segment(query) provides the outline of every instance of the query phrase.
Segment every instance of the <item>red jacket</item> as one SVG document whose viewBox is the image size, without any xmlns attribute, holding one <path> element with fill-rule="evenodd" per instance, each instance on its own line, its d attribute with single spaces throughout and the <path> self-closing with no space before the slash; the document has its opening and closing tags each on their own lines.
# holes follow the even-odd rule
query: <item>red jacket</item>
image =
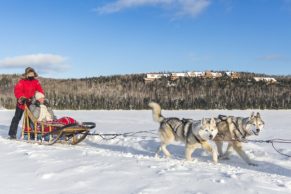
<svg viewBox="0 0 291 194">
<path fill-rule="evenodd" d="M 26 79 L 22 79 L 15 85 L 14 89 L 14 93 L 16 98 L 19 99 L 20 97 L 24 97 L 28 99 L 32 98 L 35 94 L 36 91 L 43 93 L 44 93 L 42 88 L 38 80 L 37 79 L 31 80 Z M 17 106 L 23 110 L 24 110 L 24 105 L 17 102 Z"/>
</svg>

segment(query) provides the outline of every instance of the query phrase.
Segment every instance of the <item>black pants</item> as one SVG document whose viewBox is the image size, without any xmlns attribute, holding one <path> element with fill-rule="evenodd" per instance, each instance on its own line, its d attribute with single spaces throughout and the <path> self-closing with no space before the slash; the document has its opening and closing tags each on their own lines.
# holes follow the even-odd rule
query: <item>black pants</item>
<svg viewBox="0 0 291 194">
<path fill-rule="evenodd" d="M 23 114 L 24 110 L 20 109 L 17 105 L 15 112 L 15 114 L 11 122 L 10 129 L 8 134 L 9 136 L 13 136 L 15 137 L 17 133 L 18 126 Z"/>
</svg>

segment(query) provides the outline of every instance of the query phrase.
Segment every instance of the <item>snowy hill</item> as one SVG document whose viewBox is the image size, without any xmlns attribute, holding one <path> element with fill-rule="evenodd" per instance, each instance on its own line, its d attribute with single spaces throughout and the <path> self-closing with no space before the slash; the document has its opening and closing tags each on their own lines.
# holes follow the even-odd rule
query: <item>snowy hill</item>
<svg viewBox="0 0 291 194">
<path fill-rule="evenodd" d="M 217 194 L 274 193 L 291 193 L 291 159 L 276 153 L 270 144 L 260 143 L 245 143 L 244 147 L 247 153 L 259 165 L 254 167 L 246 164 L 234 153 L 229 160 L 220 161 L 217 165 L 212 163 L 210 156 L 200 149 L 193 154 L 195 160 L 191 162 L 186 162 L 183 157 L 185 148 L 179 142 L 168 147 L 174 157 L 170 159 L 162 158 L 155 158 L 154 153 L 159 143 L 158 135 L 148 133 L 125 137 L 119 137 L 106 141 L 97 136 L 90 136 L 83 142 L 75 146 L 59 144 L 49 146 L 25 143 L 6 139 L 9 127 L 14 111 L 6 110 L 0 110 L 0 156 L 1 160 L 0 171 L 0 183 L 1 193 L 27 193 L 31 194 L 38 193 L 50 194 L 63 193 L 73 193 L 77 194 L 84 193 L 131 194 L 149 194 L 153 193 L 166 194 L 200 194 L 213 193 Z M 152 122 L 151 110 L 142 111 L 55 111 L 60 116 L 71 116 L 80 121 L 92 121 L 97 123 L 96 131 L 106 133 L 121 133 L 157 129 L 159 124 Z M 259 137 L 253 137 L 250 139 L 267 139 L 278 138 L 291 139 L 291 110 L 272 111 L 274 110 L 260 111 L 266 125 Z M 201 119 L 203 116 L 208 117 L 223 114 L 241 116 L 249 116 L 252 111 L 235 111 L 213 110 L 205 111 L 201 110 L 193 111 L 188 111 L 164 111 L 163 114 L 168 117 L 173 116 L 183 118 Z M 291 155 L 291 144 L 276 144 L 280 151 Z"/>
</svg>

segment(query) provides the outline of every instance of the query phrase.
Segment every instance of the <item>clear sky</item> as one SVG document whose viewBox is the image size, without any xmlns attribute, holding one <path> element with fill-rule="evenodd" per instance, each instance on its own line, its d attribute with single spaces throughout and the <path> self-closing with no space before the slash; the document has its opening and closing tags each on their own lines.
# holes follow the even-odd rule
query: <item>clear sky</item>
<svg viewBox="0 0 291 194">
<path fill-rule="evenodd" d="M 66 78 L 75 78 L 96 76 L 167 71 L 190 71 L 219 70 L 244 71 L 270 74 L 291 75 L 291 0 L 0 0 L 0 73 L 22 73 L 27 66 L 33 66 L 43 77 Z"/>
</svg>

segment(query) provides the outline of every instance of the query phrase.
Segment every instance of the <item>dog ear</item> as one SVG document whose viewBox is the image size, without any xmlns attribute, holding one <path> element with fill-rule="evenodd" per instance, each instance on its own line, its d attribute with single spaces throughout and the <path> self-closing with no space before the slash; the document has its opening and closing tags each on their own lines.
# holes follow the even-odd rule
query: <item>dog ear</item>
<svg viewBox="0 0 291 194">
<path fill-rule="evenodd" d="M 210 123 L 212 125 L 216 125 L 216 122 L 214 118 L 211 118 Z"/>
<path fill-rule="evenodd" d="M 206 123 L 206 119 L 204 118 L 203 117 L 201 121 L 201 125 L 207 124 Z"/>
<path fill-rule="evenodd" d="M 261 118 L 260 114 L 261 113 L 257 112 L 257 117 L 260 118 Z"/>
<path fill-rule="evenodd" d="M 255 113 L 253 112 L 252 111 L 251 118 L 253 118 Z"/>
</svg>

